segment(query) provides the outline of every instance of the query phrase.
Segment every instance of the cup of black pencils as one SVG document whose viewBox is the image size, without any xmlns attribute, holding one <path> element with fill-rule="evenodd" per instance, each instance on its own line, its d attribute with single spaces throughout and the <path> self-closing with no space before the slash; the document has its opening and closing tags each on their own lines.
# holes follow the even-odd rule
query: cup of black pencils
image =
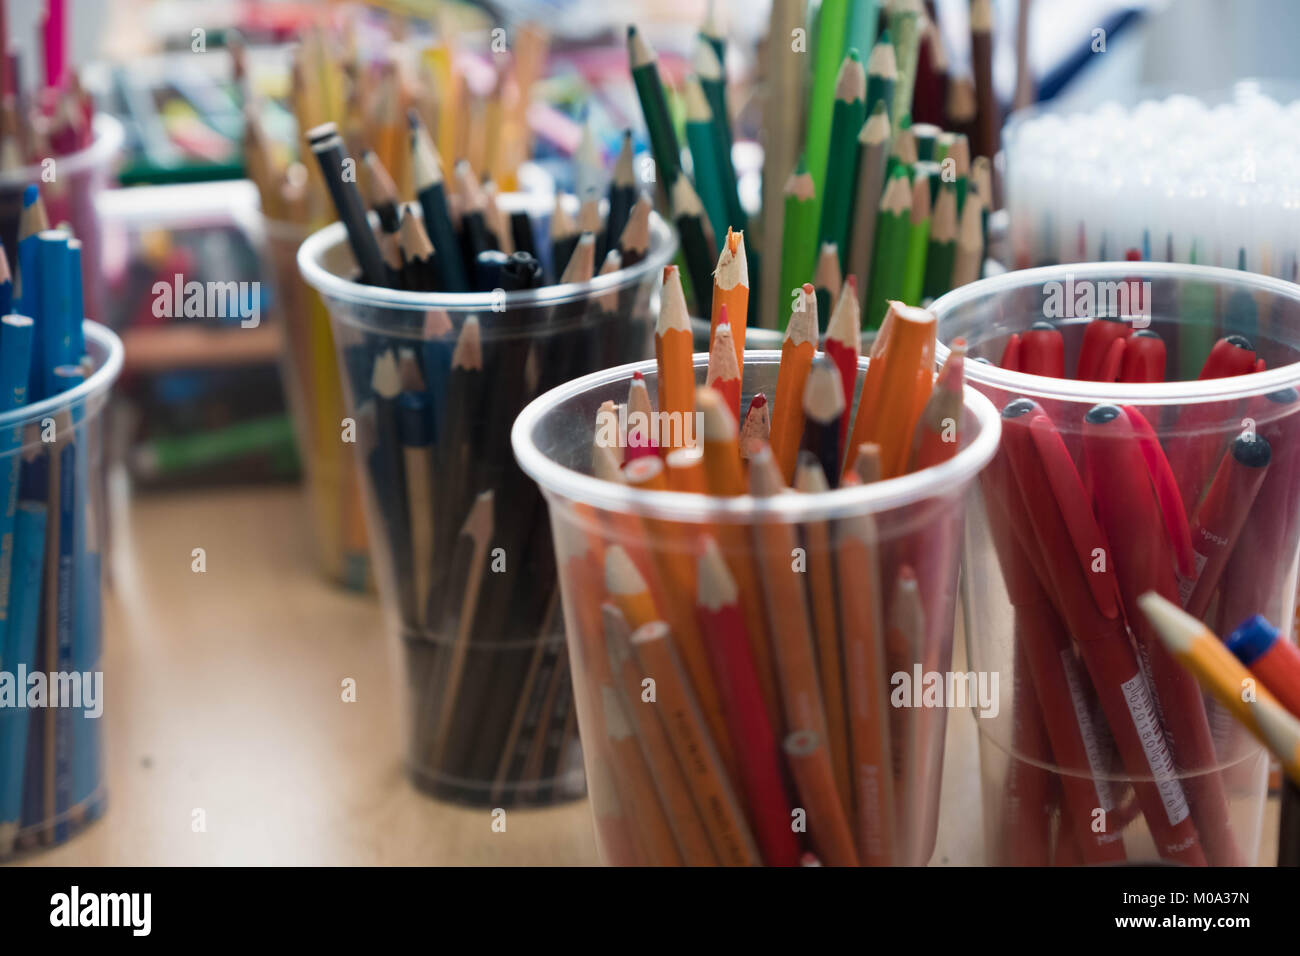
<svg viewBox="0 0 1300 956">
<path fill-rule="evenodd" d="M 81 119 L 86 129 L 52 143 L 49 155 L 31 153 L 28 165 L 0 169 L 0 240 L 6 250 L 16 250 L 24 206 L 24 192 L 29 185 L 38 185 L 41 191 L 46 221 L 42 228 L 68 223 L 81 246 L 83 296 L 87 311 L 95 315 L 103 314 L 102 299 L 101 236 L 94 198 L 113 182 L 116 164 L 124 139 L 121 123 L 108 114 L 98 114 L 91 119 L 88 114 Z M 16 272 L 17 264 L 11 261 L 8 269 Z"/>
<path fill-rule="evenodd" d="M 548 241 L 549 200 L 519 194 L 500 197 L 501 216 L 489 224 L 474 210 L 463 211 L 458 224 L 448 212 L 439 185 L 395 213 L 401 222 L 348 218 L 311 236 L 299 250 L 299 268 L 329 309 L 344 382 L 347 416 L 339 426 L 339 441 L 355 441 L 375 572 L 392 631 L 399 639 L 405 676 L 406 764 L 413 783 L 440 798 L 484 806 L 538 805 L 578 797 L 585 792 L 549 528 L 538 489 L 518 468 L 509 449 L 509 430 L 518 411 L 546 390 L 586 373 L 652 354 L 653 316 L 663 269 L 677 252 L 674 232 L 644 205 L 631 216 L 642 221 L 596 257 L 606 240 L 591 233 Z M 382 252 L 376 259 L 365 237 L 377 225 Z M 512 254 L 499 252 L 501 229 L 511 230 Z"/>
<path fill-rule="evenodd" d="M 694 356 L 695 412 L 679 423 L 654 361 L 610 369 L 554 389 L 531 404 L 517 420 L 512 441 L 523 469 L 541 485 L 549 507 L 590 796 L 601 858 L 608 865 L 924 865 L 934 850 L 947 709 L 923 689 L 950 670 L 958 559 L 966 492 L 997 446 L 999 424 L 991 404 L 957 382 L 950 414 L 952 448 L 939 462 L 885 478 L 854 462 L 841 478 L 839 454 L 817 455 L 810 446 L 838 448 L 839 416 L 823 429 L 813 421 L 826 386 L 839 389 L 839 375 L 820 359 L 809 374 L 803 447 L 783 441 L 779 351 L 747 351 L 734 390 L 705 388 L 706 359 Z M 751 408 L 746 422 L 772 407 L 771 442 L 754 440 L 754 428 L 738 429 L 735 409 Z M 933 374 L 929 364 L 904 369 L 893 360 L 909 383 Z M 858 388 L 867 380 L 868 358 L 856 362 Z M 861 460 L 880 451 L 864 444 Z"/>
<path fill-rule="evenodd" d="M 982 493 L 968 520 L 963 592 L 970 665 L 1002 676 L 1004 703 L 999 713 L 979 720 L 986 842 L 991 864 L 1024 865 L 1171 862 L 1192 865 L 1252 865 L 1257 861 L 1267 787 L 1268 755 L 1182 664 L 1188 649 L 1158 632 L 1138 605 L 1142 595 L 1153 591 L 1222 637 L 1256 613 L 1293 621 L 1300 515 L 1300 291 L 1291 283 L 1247 272 L 1176 264 L 1128 261 L 1037 268 L 980 281 L 947 294 L 935 303 L 941 344 L 964 338 L 969 381 L 991 399 L 1003 418 L 1001 448 L 979 483 Z"/>
<path fill-rule="evenodd" d="M 29 309 L 39 318 L 10 313 L 0 320 L 0 386 L 5 402 L 0 418 L 0 486 L 9 505 L 0 512 L 0 762 L 0 859 L 64 842 L 102 815 L 105 803 L 101 719 L 106 704 L 102 664 L 101 576 L 105 506 L 103 491 L 103 410 L 124 358 L 120 339 L 100 324 L 78 321 L 77 363 L 51 364 L 61 352 L 49 339 L 61 323 L 60 310 L 47 306 Z M 63 254 L 58 239 L 48 242 L 41 258 Z"/>
</svg>

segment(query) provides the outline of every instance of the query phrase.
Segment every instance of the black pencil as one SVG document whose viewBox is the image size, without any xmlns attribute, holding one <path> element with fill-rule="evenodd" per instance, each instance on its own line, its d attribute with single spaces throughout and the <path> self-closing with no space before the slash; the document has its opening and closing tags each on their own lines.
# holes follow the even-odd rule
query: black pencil
<svg viewBox="0 0 1300 956">
<path fill-rule="evenodd" d="M 335 133 L 327 135 L 324 126 L 308 134 L 312 150 L 316 157 L 334 203 L 345 228 L 349 244 L 360 269 L 363 282 L 374 285 L 387 285 L 387 268 L 368 220 L 354 177 L 344 178 L 343 171 L 346 163 L 350 161 L 345 152 L 342 139 Z"/>
<path fill-rule="evenodd" d="M 469 291 L 469 284 L 456 233 L 452 225 L 447 203 L 446 189 L 440 160 L 432 139 L 413 109 L 408 118 L 411 140 L 413 172 L 417 198 L 423 211 L 425 228 L 437 254 L 439 286 L 442 291 L 455 292 Z"/>
</svg>

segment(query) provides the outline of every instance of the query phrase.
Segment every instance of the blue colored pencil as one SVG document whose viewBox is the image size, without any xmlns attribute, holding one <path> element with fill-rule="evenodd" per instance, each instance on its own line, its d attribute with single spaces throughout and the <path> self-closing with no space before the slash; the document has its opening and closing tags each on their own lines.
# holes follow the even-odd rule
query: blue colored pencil
<svg viewBox="0 0 1300 956">
<path fill-rule="evenodd" d="M 24 500 L 18 506 L 15 522 L 10 617 L 3 656 L 3 667 L 16 675 L 20 667 L 30 672 L 36 665 L 40 605 L 42 589 L 47 508 L 41 501 Z M 30 711 L 25 707 L 0 708 L 0 856 L 8 855 L 22 818 L 23 799 Z M 25 696 L 26 687 L 17 687 L 15 692 Z"/>
<path fill-rule="evenodd" d="M 41 343 L 39 348 L 41 367 L 36 371 L 42 378 L 42 398 L 57 394 L 61 390 L 54 376 L 54 369 L 60 366 L 74 364 L 79 361 L 80 355 L 73 356 L 69 317 L 71 304 L 69 295 L 70 277 L 69 271 L 70 259 L 67 234 L 58 230 L 45 230 L 37 235 L 37 273 L 41 290 L 39 315 L 35 317 L 37 324 L 36 334 Z"/>
<path fill-rule="evenodd" d="M 70 238 L 68 242 L 69 264 L 69 307 L 68 316 L 71 345 L 71 362 L 79 362 L 86 353 L 85 341 L 82 323 L 85 318 L 84 308 L 82 269 L 82 248 L 80 239 Z"/>
<path fill-rule="evenodd" d="M 21 445 L 22 431 L 21 424 L 0 430 L 0 648 L 4 644 L 8 615 L 10 585 L 12 569 L 14 516 L 17 503 L 19 471 L 21 462 L 18 450 Z M 27 390 L 32 349 L 33 323 L 29 317 L 6 314 L 0 321 L 0 415 L 26 405 Z"/>
</svg>

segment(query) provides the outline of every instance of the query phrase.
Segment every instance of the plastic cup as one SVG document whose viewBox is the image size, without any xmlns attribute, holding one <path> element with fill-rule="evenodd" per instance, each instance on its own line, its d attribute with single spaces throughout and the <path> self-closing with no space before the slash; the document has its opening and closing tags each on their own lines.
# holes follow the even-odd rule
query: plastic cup
<svg viewBox="0 0 1300 956">
<path fill-rule="evenodd" d="M 950 673 L 958 556 L 966 491 L 997 446 L 999 423 L 991 404 L 969 390 L 957 454 L 945 464 L 887 481 L 819 493 L 730 498 L 637 488 L 591 476 L 596 413 L 604 401 L 624 402 L 634 371 L 643 373 L 652 396 L 657 386 L 655 362 L 604 370 L 555 389 L 528 405 L 515 424 L 512 438 L 519 464 L 541 486 L 549 507 L 590 794 L 601 856 L 606 864 L 789 862 L 792 810 L 804 809 L 810 842 L 795 832 L 797 849 L 809 846 L 828 864 L 840 859 L 831 851 L 833 806 L 853 805 L 849 824 L 858 837 L 873 828 L 889 862 L 923 864 L 933 853 L 947 713 L 941 700 L 922 707 L 910 692 L 915 675 Z M 772 642 L 750 645 L 769 648 L 776 703 L 756 722 L 727 716 L 726 690 L 709 675 L 744 671 L 714 667 L 711 655 L 723 646 L 713 623 L 697 614 L 694 581 L 707 540 L 715 542 L 738 586 L 747 621 L 761 621 Z M 812 730 L 837 772 L 832 798 L 826 786 L 790 789 L 781 769 L 773 787 L 748 786 L 724 751 L 771 761 L 793 731 Z M 871 808 L 854 795 L 849 752 L 855 728 L 863 749 L 888 743 L 895 754 L 888 777 L 865 766 L 858 779 L 881 781 L 884 796 Z M 919 588 L 923 619 L 899 641 L 885 634 L 888 612 L 902 586 L 910 567 Z M 650 590 L 651 608 L 636 610 L 607 588 L 604 572 L 630 559 Z M 774 394 L 780 352 L 748 351 L 745 359 L 743 408 L 755 392 Z M 798 703 L 812 686 L 823 701 L 825 733 Z M 876 620 L 876 635 L 854 624 L 838 602 L 847 594 L 858 600 L 854 621 Z M 620 619 L 603 608 L 612 602 L 635 635 L 619 634 Z M 859 533 L 873 542 L 858 552 L 844 543 Z M 706 356 L 695 355 L 697 382 L 705 379 Z M 811 682 L 798 662 L 817 658 Z M 654 703 L 646 701 L 646 677 L 654 683 Z M 662 616 L 666 629 L 638 619 Z M 869 550 L 876 562 L 856 560 Z"/>
<path fill-rule="evenodd" d="M 0 172 L 0 238 L 9 257 L 11 271 L 17 271 L 16 252 L 23 193 L 28 185 L 38 184 L 51 227 L 67 220 L 82 244 L 82 275 L 85 310 L 88 315 L 103 316 L 107 310 L 103 308 L 102 237 L 95 202 L 96 196 L 113 182 L 116 164 L 124 138 L 123 127 L 114 117 L 98 113 L 93 120 L 94 138 L 89 146 L 72 154 L 52 157 L 52 166 L 37 164 Z"/>
<path fill-rule="evenodd" d="M 391 633 L 401 646 L 408 774 L 418 787 L 445 799 L 486 806 L 538 805 L 582 795 L 584 788 L 568 683 L 550 537 L 537 488 L 520 473 L 509 450 L 509 427 L 523 406 L 550 387 L 600 368 L 652 354 L 652 334 L 662 270 L 676 252 L 675 234 L 658 217 L 652 219 L 650 250 L 641 263 L 589 282 L 512 293 L 456 294 L 417 293 L 365 286 L 349 280 L 355 269 L 340 223 L 319 231 L 303 243 L 297 259 L 304 278 L 321 296 L 330 314 L 342 374 L 346 420 L 336 424 L 338 441 L 355 440 L 373 564 Z M 377 361 L 397 360 L 404 376 L 417 368 L 424 388 L 407 381 L 396 402 L 377 396 L 372 384 Z M 477 324 L 481 341 L 481 364 L 468 347 L 455 354 L 467 324 Z"/>
<path fill-rule="evenodd" d="M 984 474 L 967 525 L 962 602 L 971 666 L 1002 674 L 1003 704 L 997 717 L 978 720 L 988 862 L 1006 864 L 1171 860 L 1253 864 L 1257 859 L 1269 761 L 1252 737 L 1198 689 L 1188 672 L 1165 652 L 1136 606 L 1136 595 L 1155 588 L 1224 635 L 1250 614 L 1261 612 L 1288 629 L 1292 618 L 1299 526 L 1300 444 L 1300 287 L 1272 278 L 1222 269 L 1160 263 L 1124 262 L 1038 268 L 971 283 L 934 302 L 941 344 L 965 338 L 969 356 L 999 362 L 1009 337 L 1046 320 L 1063 334 L 1065 368 L 1074 371 L 1090 316 L 1109 315 L 1119 324 L 1098 326 L 1133 342 L 1153 331 L 1165 342 L 1168 383 L 1103 383 L 1029 375 L 967 359 L 967 380 L 1004 413 L 1002 449 Z M 1269 371 L 1205 380 L 1194 379 L 1217 338 L 1243 334 Z M 1068 501 L 1072 533 L 1050 541 L 1036 522 L 1043 501 Z M 1046 492 L 1021 441 L 1034 420 L 1033 447 L 1055 490 Z M 1112 605 L 1100 624 L 1079 607 L 1080 581 L 1095 608 Z M 1026 398 L 1053 421 L 1059 442 L 1049 432 Z"/>
<path fill-rule="evenodd" d="M 103 517 L 103 409 L 123 363 L 123 347 L 117 336 L 102 325 L 86 320 L 82 327 L 94 372 L 70 390 L 0 416 L 0 465 L 17 494 L 0 561 L 0 585 L 7 597 L 6 614 L 0 621 L 0 677 L 9 687 L 0 701 L 0 859 L 63 842 L 100 817 L 105 805 L 101 721 L 105 701 L 101 625 Z M 27 679 L 37 672 L 46 675 L 43 694 Z"/>
</svg>

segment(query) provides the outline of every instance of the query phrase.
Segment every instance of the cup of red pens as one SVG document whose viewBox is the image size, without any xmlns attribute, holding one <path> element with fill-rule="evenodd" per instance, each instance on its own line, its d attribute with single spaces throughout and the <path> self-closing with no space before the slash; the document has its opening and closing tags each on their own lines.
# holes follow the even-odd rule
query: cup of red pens
<svg viewBox="0 0 1300 956">
<path fill-rule="evenodd" d="M 1162 263 L 1125 262 L 1058 266 L 1016 272 L 956 289 L 936 302 L 940 341 L 966 340 L 969 382 L 990 398 L 1003 417 L 1001 448 L 980 481 L 981 497 L 968 519 L 963 594 L 970 663 L 975 670 L 998 672 L 1008 699 L 997 716 L 976 720 L 981 732 L 982 787 L 988 862 L 1011 865 L 1088 864 L 1167 861 L 1195 865 L 1248 865 L 1257 859 L 1269 764 L 1262 749 L 1165 649 L 1136 603 L 1143 592 L 1156 591 L 1224 636 L 1255 613 L 1286 623 L 1293 617 L 1300 523 L 1300 286 L 1240 271 Z M 1188 380 L 1179 380 L 1179 369 L 1199 370 Z"/>
<path fill-rule="evenodd" d="M 940 464 L 862 485 L 851 467 L 841 480 L 838 455 L 798 451 L 830 440 L 839 423 L 788 429 L 782 407 L 792 392 L 778 384 L 782 351 L 747 351 L 736 382 L 697 391 L 696 415 L 680 423 L 659 415 L 676 403 L 652 362 L 609 369 L 556 388 L 527 407 L 514 426 L 514 453 L 542 488 L 549 507 L 588 782 L 601 857 L 609 865 L 922 865 L 933 853 L 946 719 L 942 701 L 918 707 L 925 675 L 949 671 L 961 525 L 967 489 L 998 444 L 997 414 L 983 396 L 957 388 L 954 449 Z M 752 410 L 750 424 L 767 409 L 759 394 L 776 397 L 768 443 L 755 443 L 721 403 Z M 825 385 L 839 389 L 840 373 L 815 362 L 802 396 L 816 408 Z M 687 387 L 705 384 L 708 360 L 695 354 Z M 661 353 L 677 349 L 661 316 Z M 869 363 L 865 356 L 850 369 L 861 387 Z M 655 415 L 649 430 L 636 414 Z"/>
<path fill-rule="evenodd" d="M 494 807 L 541 805 L 580 797 L 585 791 L 555 578 L 554 553 L 540 493 L 518 468 L 509 449 L 510 426 L 523 406 L 553 386 L 604 367 L 651 355 L 652 312 L 663 267 L 677 251 L 673 232 L 653 214 L 644 253 L 590 279 L 545 285 L 536 259 L 522 252 L 505 258 L 493 291 L 456 293 L 415 291 L 353 281 L 357 266 L 340 222 L 306 239 L 297 258 L 304 278 L 321 296 L 330 315 L 344 389 L 345 417 L 335 433 L 341 442 L 355 442 L 372 562 L 391 633 L 400 645 L 407 772 L 415 785 L 441 799 Z M 513 194 L 508 208 L 529 229 L 552 207 L 547 198 Z"/>
</svg>

